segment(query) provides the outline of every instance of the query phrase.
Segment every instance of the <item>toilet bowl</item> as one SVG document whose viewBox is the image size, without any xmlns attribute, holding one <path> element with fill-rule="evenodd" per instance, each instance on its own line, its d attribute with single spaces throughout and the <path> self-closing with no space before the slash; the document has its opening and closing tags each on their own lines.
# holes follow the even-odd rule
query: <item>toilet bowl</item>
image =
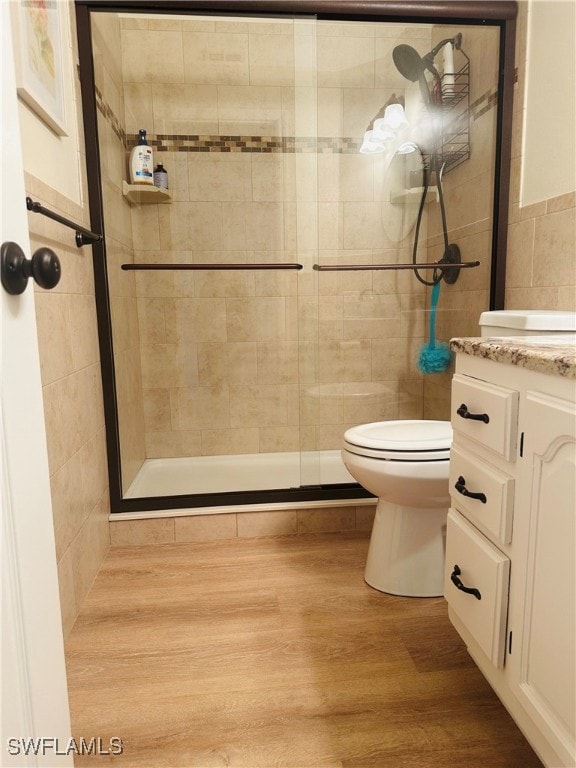
<svg viewBox="0 0 576 768">
<path fill-rule="evenodd" d="M 430 597 L 443 595 L 444 539 L 449 499 L 448 477 L 452 429 L 449 421 L 401 420 L 378 422 L 356 426 L 345 432 L 341 457 L 349 472 L 361 485 L 378 498 L 365 572 L 365 581 L 377 590 L 396 595 L 416 597 Z"/>
</svg>

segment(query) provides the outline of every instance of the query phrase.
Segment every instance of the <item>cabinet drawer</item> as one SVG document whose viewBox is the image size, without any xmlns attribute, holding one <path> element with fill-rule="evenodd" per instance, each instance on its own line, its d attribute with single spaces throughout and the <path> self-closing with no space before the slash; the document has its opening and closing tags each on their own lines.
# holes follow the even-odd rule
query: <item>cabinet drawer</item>
<svg viewBox="0 0 576 768">
<path fill-rule="evenodd" d="M 448 513 L 445 576 L 445 596 L 451 608 L 495 666 L 502 667 L 504 663 L 510 563 L 509 559 L 493 545 L 455 510 L 450 509 Z M 477 589 L 479 597 L 465 592 L 457 587 L 453 580 L 460 580 L 463 587 Z"/>
<path fill-rule="evenodd" d="M 504 387 L 495 385 L 467 376 L 455 374 L 452 383 L 452 426 L 455 431 L 476 441 L 502 456 L 509 461 L 513 461 L 515 457 L 517 428 L 518 392 Z"/>
<path fill-rule="evenodd" d="M 451 450 L 449 486 L 453 504 L 462 514 L 491 538 L 495 538 L 503 544 L 510 544 L 512 536 L 513 507 L 514 499 L 514 480 L 465 452 L 459 447 L 453 446 Z"/>
</svg>

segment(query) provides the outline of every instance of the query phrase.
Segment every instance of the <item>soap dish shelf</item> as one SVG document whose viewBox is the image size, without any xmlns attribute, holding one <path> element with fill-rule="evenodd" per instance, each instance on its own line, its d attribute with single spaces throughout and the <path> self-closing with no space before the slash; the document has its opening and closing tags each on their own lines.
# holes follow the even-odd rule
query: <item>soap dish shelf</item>
<svg viewBox="0 0 576 768">
<path fill-rule="evenodd" d="M 171 194 L 167 189 L 150 185 L 136 184 L 129 184 L 123 180 L 122 189 L 123 196 L 132 204 L 171 203 Z"/>
</svg>

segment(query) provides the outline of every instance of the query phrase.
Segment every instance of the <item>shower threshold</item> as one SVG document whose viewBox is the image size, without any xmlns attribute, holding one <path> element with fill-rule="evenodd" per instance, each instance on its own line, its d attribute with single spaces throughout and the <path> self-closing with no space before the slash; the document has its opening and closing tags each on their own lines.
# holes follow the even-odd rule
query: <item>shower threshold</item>
<svg viewBox="0 0 576 768">
<path fill-rule="evenodd" d="M 169 496 L 297 488 L 307 486 L 356 483 L 343 464 L 339 449 L 313 452 L 288 452 L 173 458 L 146 459 L 124 496 L 125 499 Z"/>
</svg>

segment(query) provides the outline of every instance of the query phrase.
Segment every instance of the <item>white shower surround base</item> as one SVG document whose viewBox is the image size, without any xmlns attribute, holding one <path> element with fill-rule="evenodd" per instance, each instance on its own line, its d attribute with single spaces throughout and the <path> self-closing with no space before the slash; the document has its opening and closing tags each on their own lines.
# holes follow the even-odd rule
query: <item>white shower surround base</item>
<svg viewBox="0 0 576 768">
<path fill-rule="evenodd" d="M 154 459 L 146 459 L 124 496 L 126 499 L 207 493 L 215 493 L 298 488 L 303 485 L 356 483 L 343 464 L 339 449 L 314 452 L 290 452 Z"/>
</svg>

